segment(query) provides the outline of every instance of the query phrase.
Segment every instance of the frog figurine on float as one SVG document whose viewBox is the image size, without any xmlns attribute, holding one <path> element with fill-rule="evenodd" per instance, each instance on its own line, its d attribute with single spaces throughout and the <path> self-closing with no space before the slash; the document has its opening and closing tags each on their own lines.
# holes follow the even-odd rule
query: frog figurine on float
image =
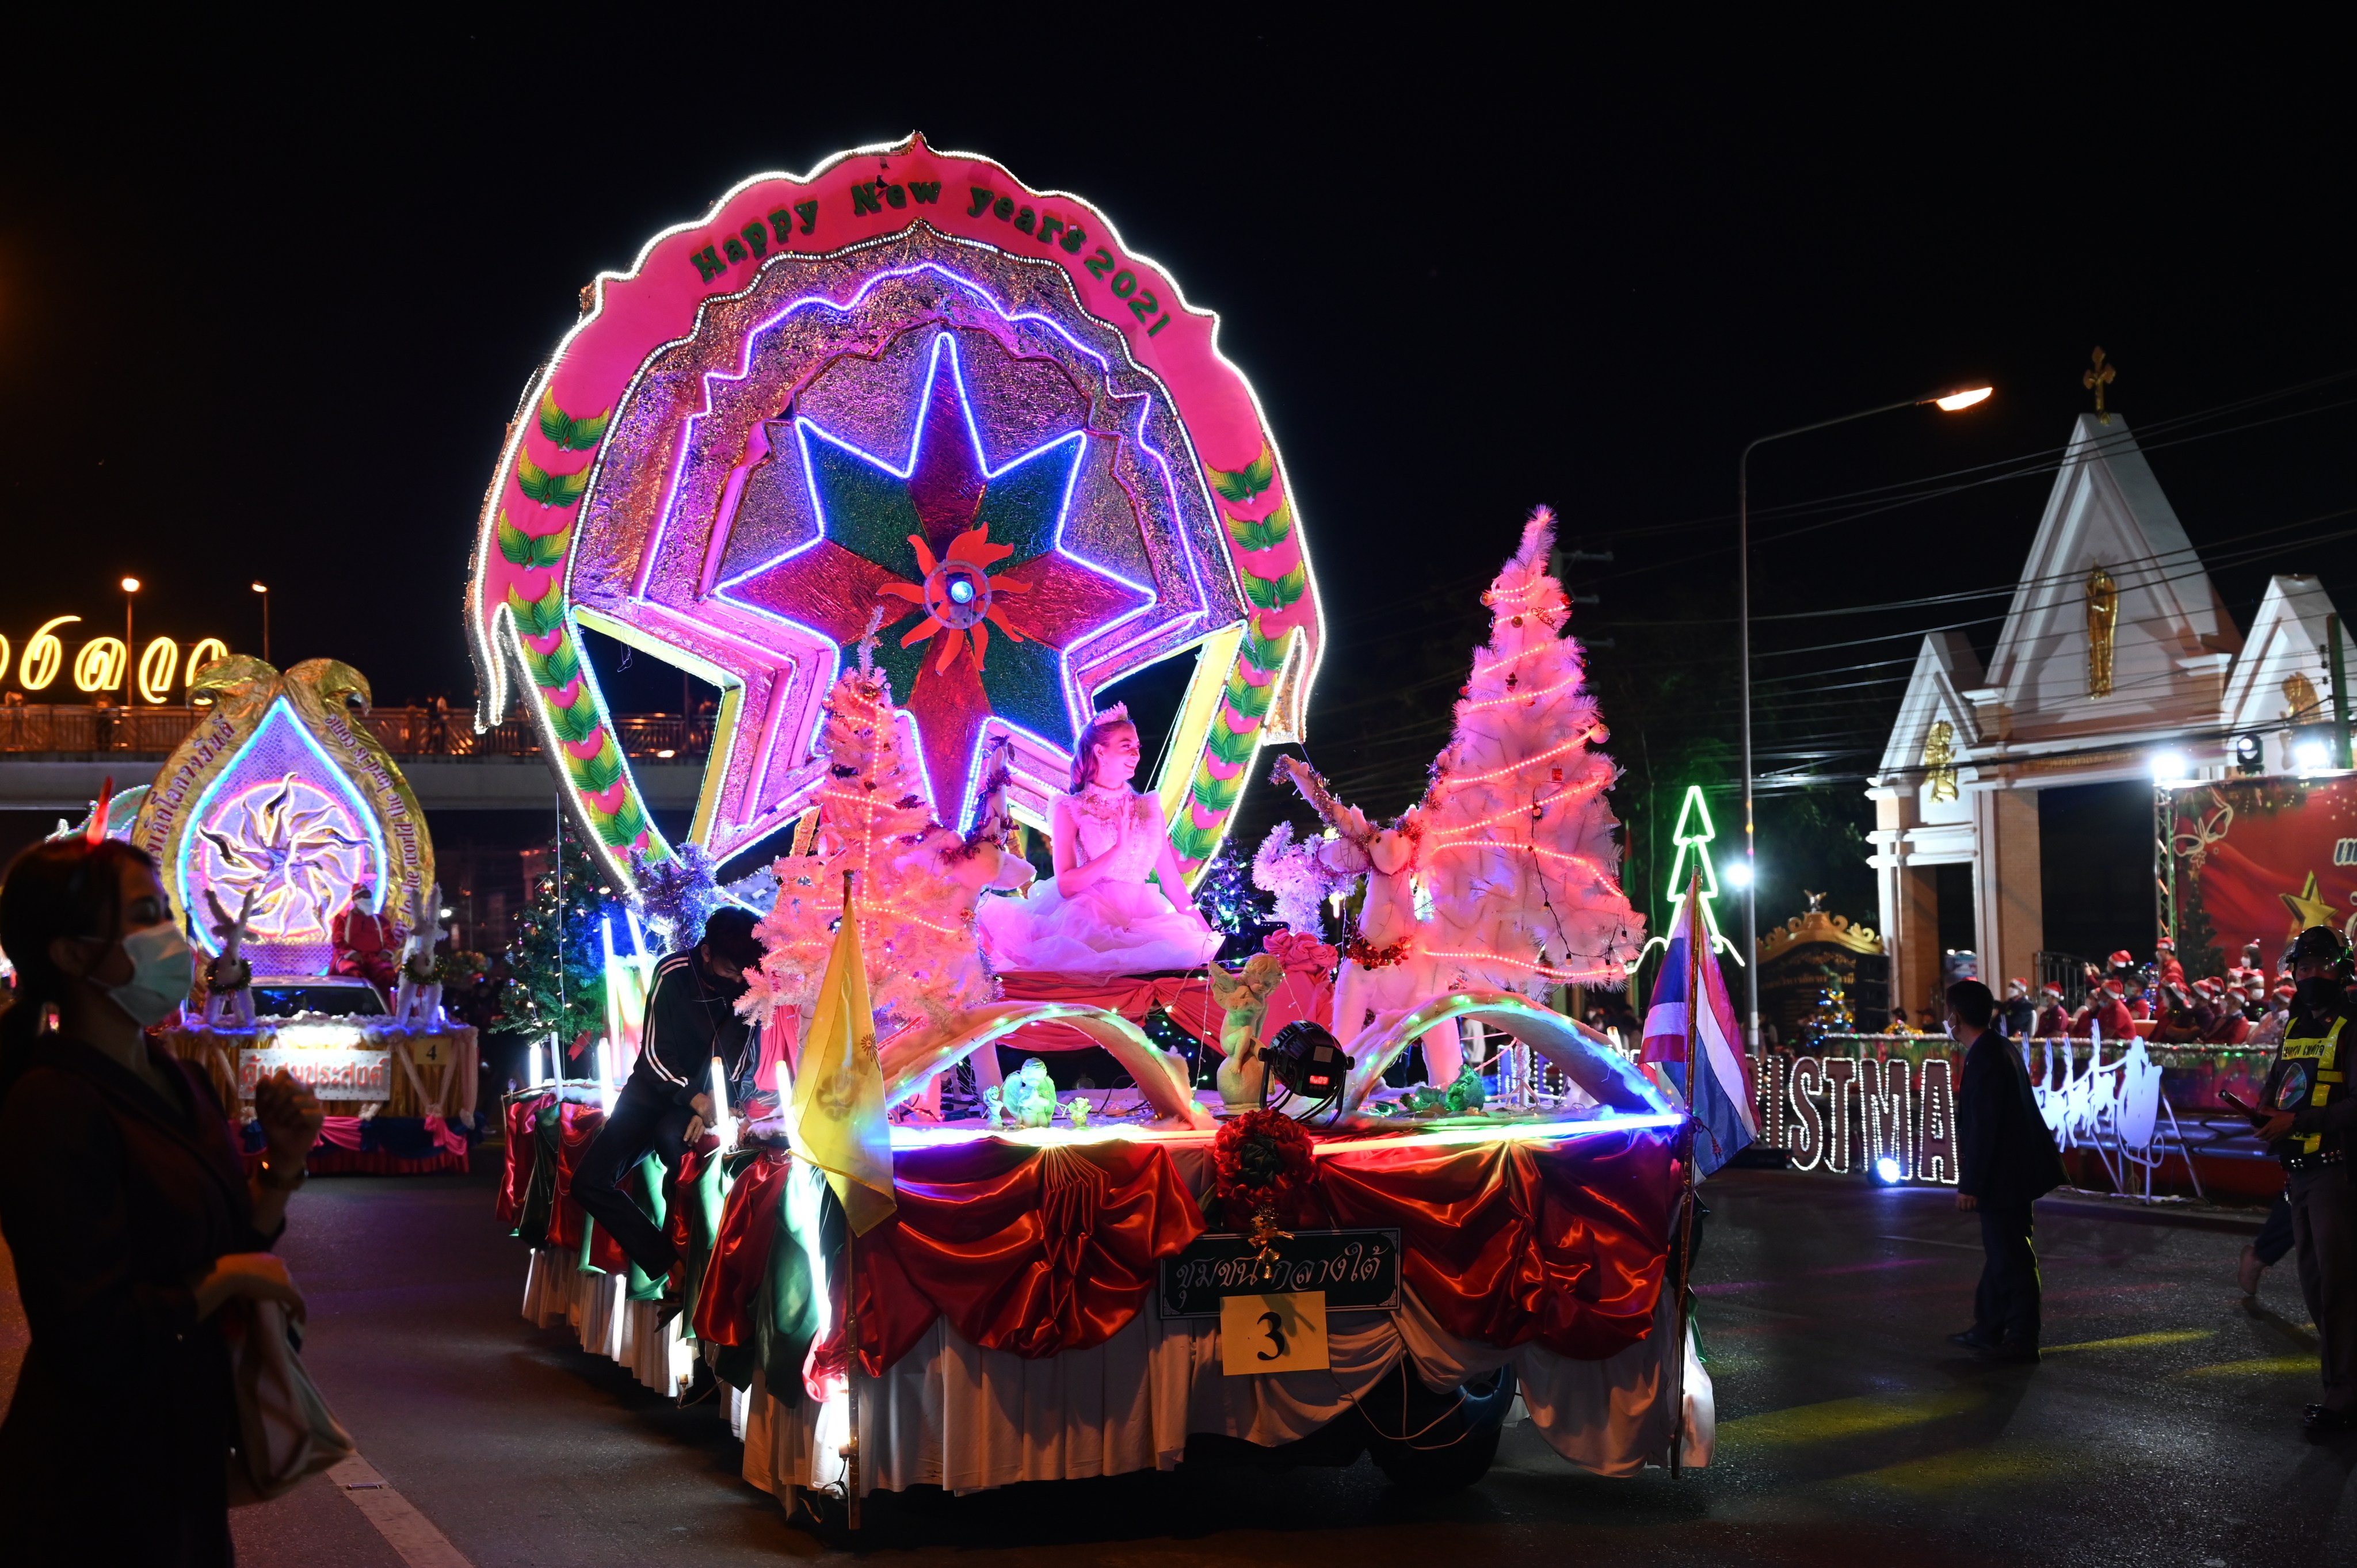
<svg viewBox="0 0 2357 1568">
<path fill-rule="evenodd" d="M 1022 897 L 987 899 L 976 913 L 985 952 L 998 972 L 1049 972 L 1071 975 L 1135 974 L 1200 968 L 1217 951 L 1222 939 L 1189 902 L 1176 902 L 1165 893 L 1186 886 L 1156 796 L 1129 788 L 1142 756 L 1137 733 L 1124 705 L 1116 705 L 1092 719 L 1074 749 L 1071 792 L 1054 800 L 1051 826 L 1056 875 Z"/>
</svg>

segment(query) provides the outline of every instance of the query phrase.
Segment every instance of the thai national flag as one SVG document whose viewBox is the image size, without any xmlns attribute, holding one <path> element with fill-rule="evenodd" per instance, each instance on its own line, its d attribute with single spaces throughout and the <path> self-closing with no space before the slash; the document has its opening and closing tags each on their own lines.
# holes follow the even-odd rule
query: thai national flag
<svg viewBox="0 0 2357 1568">
<path fill-rule="evenodd" d="M 1685 1095 L 1701 1125 L 1694 1151 L 1698 1176 L 1708 1176 L 1758 1137 L 1739 1060 L 1740 1036 L 1734 1009 L 1713 950 L 1706 918 L 1698 932 L 1695 912 L 1701 902 L 1695 888 L 1682 900 L 1674 920 L 1644 1024 L 1641 1061 L 1658 1064 Z M 1698 968 L 1694 987 L 1699 1016 L 1693 1047 L 1697 1081 L 1690 1090 L 1686 1084 L 1689 963 Z"/>
</svg>

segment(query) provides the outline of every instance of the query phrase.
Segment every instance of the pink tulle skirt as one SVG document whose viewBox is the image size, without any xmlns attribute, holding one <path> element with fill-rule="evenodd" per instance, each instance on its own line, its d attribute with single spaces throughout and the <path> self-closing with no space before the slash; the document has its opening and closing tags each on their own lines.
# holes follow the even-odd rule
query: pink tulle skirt
<svg viewBox="0 0 2357 1568">
<path fill-rule="evenodd" d="M 1103 881 L 1067 899 L 1052 878 L 1037 885 L 1024 897 L 986 897 L 975 911 L 985 954 L 998 972 L 1032 971 L 1082 975 L 1125 974 L 1198 968 L 1209 961 L 1224 939 L 1190 910 L 1176 909 L 1156 884 Z"/>
</svg>

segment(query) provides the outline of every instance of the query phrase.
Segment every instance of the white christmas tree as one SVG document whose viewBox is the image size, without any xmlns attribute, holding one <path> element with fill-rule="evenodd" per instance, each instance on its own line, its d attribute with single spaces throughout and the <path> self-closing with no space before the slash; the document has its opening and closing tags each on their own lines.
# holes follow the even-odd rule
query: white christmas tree
<svg viewBox="0 0 2357 1568">
<path fill-rule="evenodd" d="M 1609 734 L 1585 682 L 1583 651 L 1566 633 L 1571 608 L 1561 585 L 1546 570 L 1555 526 L 1553 512 L 1540 507 L 1524 528 L 1521 546 L 1482 596 L 1493 615 L 1491 641 L 1475 652 L 1471 677 L 1455 708 L 1455 736 L 1437 760 L 1418 814 L 1417 876 L 1432 906 L 1424 944 L 1427 955 L 1472 982 L 1539 997 L 1556 984 L 1618 987 L 1642 941 L 1642 919 L 1620 886 L 1617 822 L 1605 798 L 1619 771 L 1599 747 Z"/>
<path fill-rule="evenodd" d="M 1027 869 L 996 841 L 1010 821 L 1002 809 L 1004 758 L 996 754 L 985 770 L 986 801 L 974 834 L 962 837 L 933 820 L 900 741 L 888 675 L 871 666 L 864 647 L 860 666 L 845 671 L 830 693 L 823 738 L 830 775 L 817 795 L 814 829 L 797 837 L 796 852 L 774 862 L 778 901 L 755 929 L 768 953 L 737 1010 L 766 1021 L 783 1013 L 795 1016 L 797 1038 L 806 1026 L 843 908 L 845 871 L 852 872 L 862 920 L 863 945 L 879 1039 L 913 1022 L 942 1019 L 956 1009 L 996 999 L 997 987 L 980 953 L 973 909 L 984 887 L 1025 880 Z"/>
</svg>

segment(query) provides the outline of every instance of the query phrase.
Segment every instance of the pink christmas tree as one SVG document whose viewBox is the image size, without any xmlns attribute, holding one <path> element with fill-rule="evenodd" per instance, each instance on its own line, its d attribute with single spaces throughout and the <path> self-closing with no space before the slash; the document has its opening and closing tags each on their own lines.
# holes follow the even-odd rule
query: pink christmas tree
<svg viewBox="0 0 2357 1568">
<path fill-rule="evenodd" d="M 845 671 L 830 694 L 821 742 L 830 762 L 828 779 L 819 791 L 813 829 L 797 835 L 796 852 L 774 862 L 778 901 L 754 929 L 768 952 L 738 1011 L 765 1020 L 791 1015 L 797 1039 L 806 1026 L 843 908 L 845 872 L 853 872 L 862 920 L 863 945 L 879 1039 L 914 1022 L 942 1020 L 956 1009 L 996 999 L 996 984 L 981 957 L 973 910 L 986 886 L 1020 885 L 1029 869 L 998 842 L 1010 820 L 1003 811 L 1004 760 L 996 754 L 984 770 L 985 800 L 974 834 L 963 837 L 933 820 L 899 733 L 888 675 L 868 663 L 864 648 L 860 667 Z"/>
<path fill-rule="evenodd" d="M 1571 608 L 1561 585 L 1547 571 L 1555 518 L 1540 507 L 1524 527 L 1521 546 L 1482 596 L 1493 615 L 1491 640 L 1475 651 L 1471 677 L 1456 706 L 1454 737 L 1435 764 L 1431 786 L 1418 811 L 1417 876 L 1432 905 L 1423 942 L 1427 956 L 1470 982 L 1541 998 L 1555 984 L 1618 987 L 1642 942 L 1642 919 L 1620 888 L 1617 822 L 1605 798 L 1619 771 L 1599 747 L 1609 734 L 1585 682 L 1583 651 L 1566 633 Z"/>
</svg>

